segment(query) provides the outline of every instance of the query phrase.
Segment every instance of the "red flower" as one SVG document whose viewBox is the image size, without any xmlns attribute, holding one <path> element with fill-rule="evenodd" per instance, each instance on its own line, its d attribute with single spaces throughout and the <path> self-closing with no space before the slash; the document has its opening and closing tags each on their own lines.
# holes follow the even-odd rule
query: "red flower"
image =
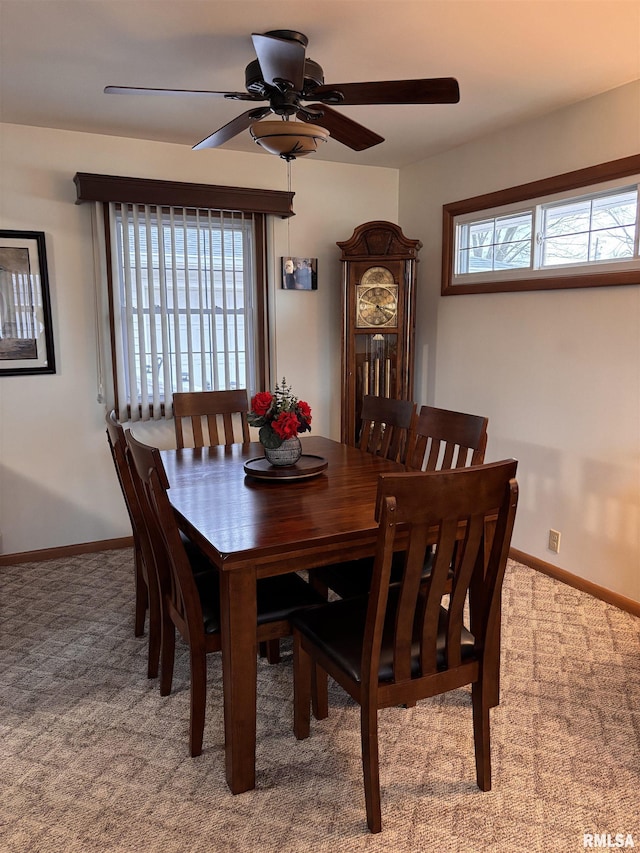
<svg viewBox="0 0 640 853">
<path fill-rule="evenodd" d="M 265 415 L 269 409 L 272 403 L 273 397 L 270 392 L 259 392 L 252 398 L 251 405 L 253 412 L 257 415 Z"/>
<path fill-rule="evenodd" d="M 285 440 L 297 436 L 299 425 L 298 419 L 295 413 L 287 411 L 283 411 L 271 424 L 274 431 L 281 439 Z"/>
<path fill-rule="evenodd" d="M 297 405 L 297 409 L 300 416 L 307 424 L 311 423 L 312 418 L 311 413 L 311 409 L 307 402 L 302 401 L 298 401 Z"/>
</svg>

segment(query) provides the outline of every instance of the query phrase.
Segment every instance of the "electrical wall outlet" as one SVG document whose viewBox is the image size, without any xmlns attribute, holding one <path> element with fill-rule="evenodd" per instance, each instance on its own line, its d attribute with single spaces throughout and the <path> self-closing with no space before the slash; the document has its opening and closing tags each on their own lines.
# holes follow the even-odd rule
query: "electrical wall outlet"
<svg viewBox="0 0 640 853">
<path fill-rule="evenodd" d="M 555 553 L 559 553 L 560 549 L 560 544 L 561 534 L 559 531 L 552 529 L 549 530 L 548 545 L 548 549 Z"/>
</svg>

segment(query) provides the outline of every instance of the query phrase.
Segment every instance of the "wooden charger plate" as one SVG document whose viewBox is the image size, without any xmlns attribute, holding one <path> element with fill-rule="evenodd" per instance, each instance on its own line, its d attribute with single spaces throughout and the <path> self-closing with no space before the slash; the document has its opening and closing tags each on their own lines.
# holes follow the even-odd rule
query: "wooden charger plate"
<svg viewBox="0 0 640 853">
<path fill-rule="evenodd" d="M 327 460 L 322 457 L 310 454 L 303 454 L 295 464 L 288 466 L 274 466 L 263 456 L 248 460 L 244 465 L 244 470 L 247 475 L 255 478 L 269 480 L 284 480 L 289 481 L 300 480 L 315 477 L 322 473 L 328 466 Z"/>
</svg>

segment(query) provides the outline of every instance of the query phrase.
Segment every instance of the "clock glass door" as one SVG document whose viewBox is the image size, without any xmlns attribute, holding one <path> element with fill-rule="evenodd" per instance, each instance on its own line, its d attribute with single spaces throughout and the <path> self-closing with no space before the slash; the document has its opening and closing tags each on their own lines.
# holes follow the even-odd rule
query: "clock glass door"
<svg viewBox="0 0 640 853">
<path fill-rule="evenodd" d="M 359 426 L 361 405 L 363 396 L 370 395 L 395 398 L 398 390 L 397 357 L 398 335 L 380 332 L 371 329 L 369 333 L 360 332 L 355 335 L 356 385 L 355 391 L 356 411 L 356 421 Z"/>
</svg>

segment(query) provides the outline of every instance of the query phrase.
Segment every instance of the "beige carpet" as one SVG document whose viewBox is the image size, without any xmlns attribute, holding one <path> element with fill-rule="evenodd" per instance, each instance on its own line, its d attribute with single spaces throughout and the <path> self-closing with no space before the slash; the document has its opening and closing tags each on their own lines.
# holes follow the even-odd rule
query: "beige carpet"
<svg viewBox="0 0 640 853">
<path fill-rule="evenodd" d="M 0 569 L 0 847 L 1 853 L 104 853 L 110 851 L 334 853 L 345 851 L 447 851 L 523 853 L 584 850 L 584 834 L 630 835 L 640 849 L 640 620 L 520 565 L 510 563 L 505 581 L 502 704 L 492 712 L 493 791 L 482 794 L 475 785 L 470 693 L 460 690 L 410 709 L 390 709 L 380 713 L 383 833 L 372 837 L 366 829 L 361 775 L 358 708 L 331 683 L 329 720 L 313 722 L 311 738 L 298 744 L 291 733 L 291 645 L 278 666 L 259 661 L 257 790 L 233 797 L 225 784 L 219 655 L 209 658 L 210 687 L 203 756 L 187 757 L 188 668 L 184 648 L 180 647 L 172 696 L 160 698 L 156 682 L 146 680 L 146 639 L 132 637 L 132 554 L 125 550 Z"/>
</svg>

